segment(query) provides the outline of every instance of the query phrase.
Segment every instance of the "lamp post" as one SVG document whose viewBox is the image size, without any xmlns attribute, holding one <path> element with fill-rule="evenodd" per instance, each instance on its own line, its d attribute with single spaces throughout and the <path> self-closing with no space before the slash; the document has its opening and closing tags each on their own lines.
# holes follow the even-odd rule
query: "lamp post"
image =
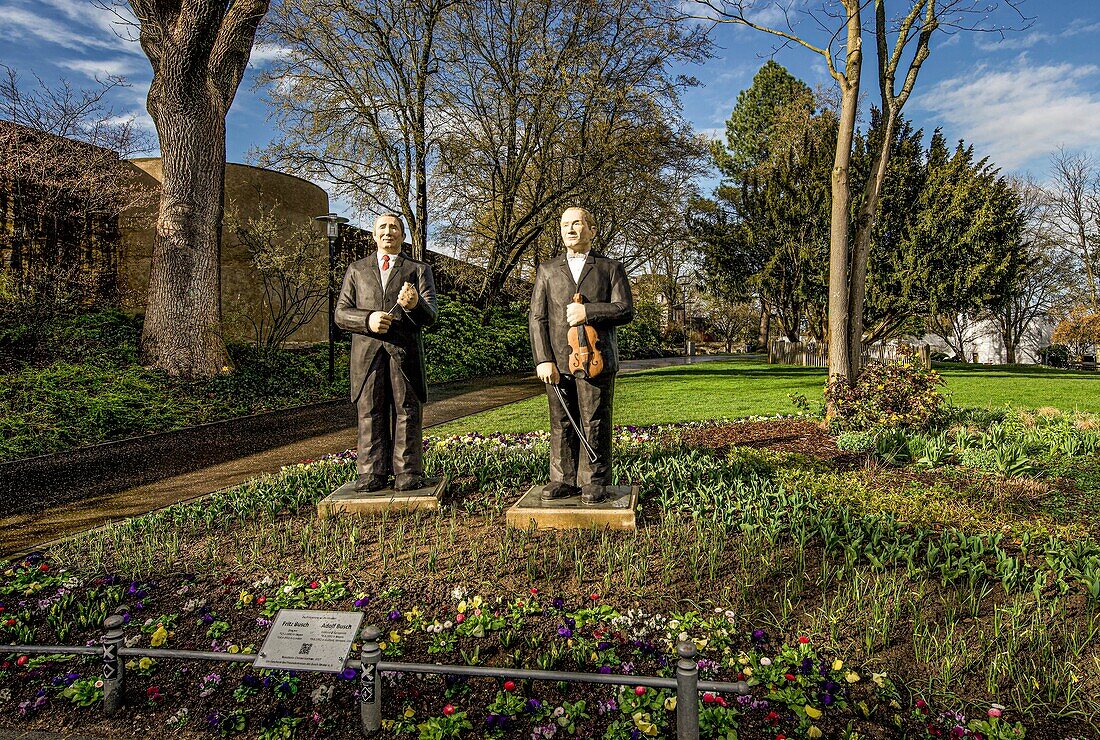
<svg viewBox="0 0 1100 740">
<path fill-rule="evenodd" d="M 333 279 L 336 267 L 336 246 L 340 233 L 341 224 L 347 223 L 348 219 L 331 212 L 324 215 L 318 216 L 314 219 L 326 223 L 326 234 L 328 241 L 328 336 L 328 383 L 332 383 L 334 379 L 334 352 L 335 334 L 334 311 L 334 295 L 335 291 Z"/>
<path fill-rule="evenodd" d="M 675 283 L 681 288 L 681 293 L 683 309 L 683 322 L 685 349 L 685 358 L 690 358 L 691 354 L 691 349 L 690 334 L 688 316 L 688 287 L 692 282 L 696 282 L 699 277 L 697 273 L 693 273 L 680 276 L 675 279 Z"/>
</svg>

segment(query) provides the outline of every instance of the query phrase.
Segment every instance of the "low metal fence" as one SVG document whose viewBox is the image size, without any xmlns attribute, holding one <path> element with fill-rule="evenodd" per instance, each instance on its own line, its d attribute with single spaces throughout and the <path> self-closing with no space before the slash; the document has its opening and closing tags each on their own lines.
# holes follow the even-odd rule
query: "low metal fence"
<svg viewBox="0 0 1100 740">
<path fill-rule="evenodd" d="M 770 340 L 768 347 L 768 363 L 774 364 L 799 365 L 809 367 L 828 367 L 828 343 L 818 342 L 790 342 L 783 340 Z M 873 344 L 865 344 L 862 349 L 863 362 L 875 361 L 883 363 L 890 363 L 898 360 L 898 349 L 897 345 Z M 930 349 L 928 344 L 916 344 L 918 361 L 926 368 L 931 367 Z"/>
<path fill-rule="evenodd" d="M 704 692 L 750 693 L 746 681 L 729 682 L 699 681 L 695 645 L 689 642 L 679 642 L 676 649 L 678 658 L 674 677 L 640 676 L 444 664 L 429 664 L 383 661 L 379 640 L 381 632 L 377 626 L 369 625 L 360 631 L 361 649 L 360 658 L 347 660 L 344 668 L 352 668 L 359 673 L 361 730 L 366 737 L 377 737 L 381 734 L 383 694 L 380 673 L 441 674 L 485 678 L 632 686 L 674 690 L 676 694 L 676 737 L 680 740 L 699 740 L 699 693 Z M 100 656 L 102 660 L 103 710 L 108 717 L 117 714 L 123 706 L 125 679 L 124 658 L 170 659 L 250 664 L 259 656 L 249 654 L 155 648 L 126 647 L 124 643 L 123 617 L 113 614 L 106 619 L 99 646 L 0 645 L 0 654 L 55 654 Z"/>
</svg>

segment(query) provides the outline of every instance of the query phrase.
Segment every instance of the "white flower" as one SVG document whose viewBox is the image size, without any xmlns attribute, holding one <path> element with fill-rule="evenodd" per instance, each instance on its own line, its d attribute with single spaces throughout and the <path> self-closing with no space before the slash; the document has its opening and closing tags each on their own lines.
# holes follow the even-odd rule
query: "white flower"
<svg viewBox="0 0 1100 740">
<path fill-rule="evenodd" d="M 466 597 L 467 593 L 467 589 L 461 586 L 457 586 L 452 590 L 451 594 L 453 599 L 460 601 Z"/>
<path fill-rule="evenodd" d="M 760 660 L 760 664 L 763 666 L 770 666 L 772 663 L 771 659 L 770 659 L 766 657 L 762 657 Z"/>
</svg>

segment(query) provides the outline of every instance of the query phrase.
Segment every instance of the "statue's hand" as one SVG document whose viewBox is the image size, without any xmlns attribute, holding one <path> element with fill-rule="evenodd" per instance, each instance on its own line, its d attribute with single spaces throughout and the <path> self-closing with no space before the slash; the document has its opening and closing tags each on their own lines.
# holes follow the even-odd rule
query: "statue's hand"
<svg viewBox="0 0 1100 740">
<path fill-rule="evenodd" d="M 538 365 L 536 369 L 536 374 L 539 379 L 545 383 L 557 385 L 560 379 L 560 375 L 554 362 L 543 362 Z"/>
<path fill-rule="evenodd" d="M 406 310 L 410 310 L 416 306 L 419 300 L 419 294 L 415 286 L 409 282 L 405 282 L 402 287 L 397 299 L 399 304 Z"/>
<path fill-rule="evenodd" d="M 576 326 L 584 323 L 586 319 L 586 309 L 583 303 L 569 303 L 566 309 L 566 317 L 570 326 Z"/>
<path fill-rule="evenodd" d="M 380 311 L 376 311 L 371 313 L 368 319 L 368 326 L 371 331 L 377 333 L 386 333 L 388 330 L 393 320 L 393 316 L 386 312 Z"/>
</svg>

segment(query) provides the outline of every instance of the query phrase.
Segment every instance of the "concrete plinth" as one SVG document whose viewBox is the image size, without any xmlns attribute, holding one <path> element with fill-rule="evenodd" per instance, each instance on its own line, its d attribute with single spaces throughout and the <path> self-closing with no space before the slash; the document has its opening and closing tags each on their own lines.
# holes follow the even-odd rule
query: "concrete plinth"
<svg viewBox="0 0 1100 740">
<path fill-rule="evenodd" d="M 321 519 L 342 514 L 373 514 L 385 511 L 397 512 L 404 511 L 433 511 L 439 508 L 441 497 L 449 480 L 444 475 L 436 485 L 416 490 L 398 491 L 391 489 L 383 489 L 373 492 L 360 492 L 355 490 L 355 480 L 348 482 L 317 503 L 318 515 Z"/>
<path fill-rule="evenodd" d="M 561 529 L 590 529 L 634 530 L 636 526 L 635 514 L 640 490 L 638 486 L 611 486 L 612 497 L 597 505 L 583 505 L 579 496 L 544 502 L 540 497 L 544 484 L 535 484 L 506 513 L 506 523 L 509 528 L 528 529 L 533 523 L 536 528 Z"/>
</svg>

